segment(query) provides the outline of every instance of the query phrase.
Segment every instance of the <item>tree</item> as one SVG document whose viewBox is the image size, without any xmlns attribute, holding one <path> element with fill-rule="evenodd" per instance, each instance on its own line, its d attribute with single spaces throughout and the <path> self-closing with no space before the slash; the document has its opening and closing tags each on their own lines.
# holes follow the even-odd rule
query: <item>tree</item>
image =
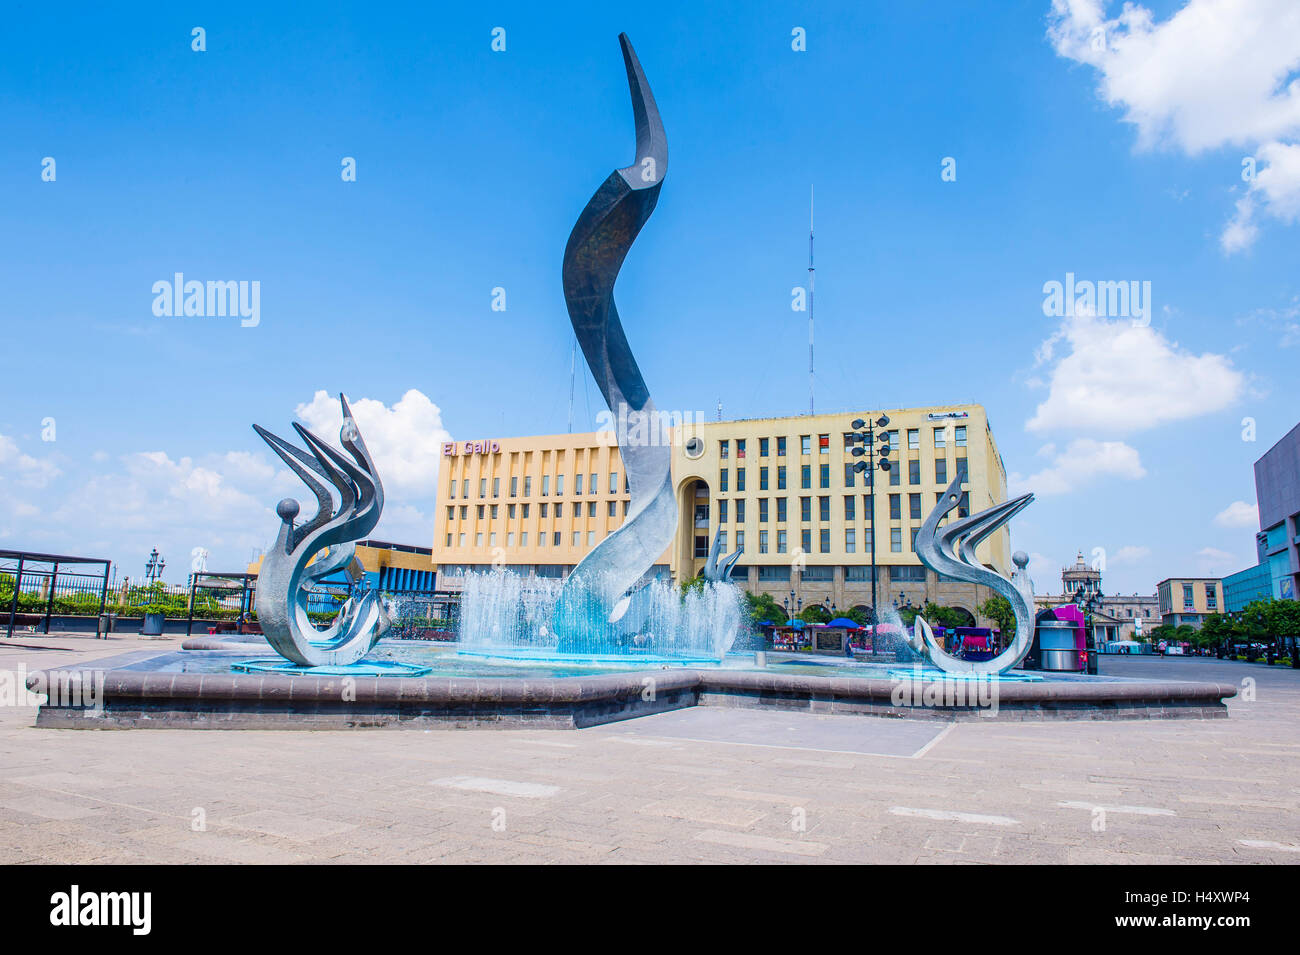
<svg viewBox="0 0 1300 955">
<path fill-rule="evenodd" d="M 1000 595 L 994 594 L 976 608 L 982 616 L 992 619 L 1005 638 L 1009 640 L 1016 630 L 1016 620 L 1014 611 L 1008 599 Z"/>
<path fill-rule="evenodd" d="M 756 595 L 747 591 L 743 591 L 747 614 L 756 623 L 761 624 L 784 625 L 787 620 L 785 609 L 775 601 L 771 594 L 765 593 Z"/>
<path fill-rule="evenodd" d="M 702 592 L 704 588 L 706 581 L 703 575 L 698 575 L 692 578 L 684 580 L 680 583 L 680 588 L 683 598 L 693 590 L 697 592 Z"/>
<path fill-rule="evenodd" d="M 870 622 L 870 612 L 856 608 L 852 608 L 843 615 L 860 626 L 867 626 Z"/>
<path fill-rule="evenodd" d="M 828 623 L 832 618 L 828 609 L 820 604 L 811 604 L 798 613 L 798 619 L 802 620 L 806 623 Z"/>
</svg>

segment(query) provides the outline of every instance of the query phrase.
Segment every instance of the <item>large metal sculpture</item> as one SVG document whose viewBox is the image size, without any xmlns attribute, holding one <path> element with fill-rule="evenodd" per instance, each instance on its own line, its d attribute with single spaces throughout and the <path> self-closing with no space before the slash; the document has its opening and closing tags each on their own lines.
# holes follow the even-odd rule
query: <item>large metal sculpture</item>
<svg viewBox="0 0 1300 955">
<path fill-rule="evenodd" d="M 1003 673 L 1018 665 L 1031 648 L 1034 624 L 1032 587 L 1023 568 L 1028 559 L 1018 552 L 1015 556 L 1018 570 L 1012 581 L 983 566 L 976 556 L 975 550 L 979 543 L 996 531 L 1033 500 L 1033 494 L 1025 494 L 978 513 L 940 526 L 940 521 L 960 503 L 963 476 L 959 474 L 949 486 L 918 532 L 915 547 L 916 553 L 925 566 L 951 579 L 982 584 L 1008 600 L 1015 615 L 1016 627 L 1014 636 L 1007 648 L 988 661 L 968 661 L 949 654 L 939 646 L 928 623 L 918 615 L 908 641 L 911 648 L 923 658 L 946 672 L 956 674 L 990 675 Z"/>
<path fill-rule="evenodd" d="M 667 435 L 627 340 L 612 297 L 615 280 L 628 251 L 656 205 L 668 162 L 666 137 L 651 90 L 626 34 L 619 34 L 635 120 L 636 151 L 633 165 L 613 171 L 587 204 L 572 231 L 564 253 L 562 273 L 564 295 L 575 334 L 593 376 L 620 429 L 617 439 L 631 495 L 627 521 L 588 553 L 566 580 L 553 621 L 563 651 L 585 651 L 608 632 L 610 623 L 632 631 L 639 625 L 628 590 L 638 583 L 673 541 L 678 513 L 670 478 L 671 448 Z"/>
<path fill-rule="evenodd" d="M 310 450 L 304 451 L 255 424 L 254 429 L 314 493 L 318 507 L 312 519 L 294 526 L 300 508 L 299 501 L 287 497 L 276 507 L 282 523 L 276 543 L 263 559 L 257 582 L 257 619 L 270 645 L 290 662 L 304 667 L 345 666 L 355 663 L 368 653 L 391 624 L 391 610 L 378 591 L 371 590 L 348 599 L 328 629 L 318 630 L 309 619 L 307 600 L 316 583 L 352 562 L 356 542 L 366 537 L 379 522 L 384 500 L 382 484 L 344 396 L 340 395 L 343 421 L 339 439 L 352 460 L 296 422 L 293 426 Z M 333 494 L 324 481 L 339 495 L 337 510 Z"/>
</svg>

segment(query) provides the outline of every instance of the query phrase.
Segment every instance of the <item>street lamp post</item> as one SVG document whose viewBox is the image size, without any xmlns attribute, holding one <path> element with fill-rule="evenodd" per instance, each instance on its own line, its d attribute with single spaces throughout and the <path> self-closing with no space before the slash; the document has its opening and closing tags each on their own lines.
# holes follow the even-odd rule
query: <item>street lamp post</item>
<svg viewBox="0 0 1300 955">
<path fill-rule="evenodd" d="M 146 579 L 151 584 L 155 582 L 160 578 L 165 566 L 165 558 L 161 557 L 156 548 L 152 548 L 149 559 L 146 565 Z"/>
<path fill-rule="evenodd" d="M 878 449 L 875 445 L 877 428 L 884 429 L 891 422 L 887 415 L 882 414 L 874 420 L 858 418 L 851 423 L 856 444 L 851 453 L 854 457 L 867 459 L 854 462 L 853 469 L 855 473 L 866 472 L 867 485 L 870 490 L 871 507 L 868 516 L 871 534 L 869 548 L 871 567 L 871 589 L 872 593 L 871 620 L 873 631 L 873 646 L 875 629 L 878 622 L 877 609 L 877 576 L 875 519 L 876 498 L 874 486 L 874 474 L 876 469 L 887 472 L 893 467 L 888 459 L 891 450 L 887 431 L 881 435 L 882 444 Z"/>
</svg>

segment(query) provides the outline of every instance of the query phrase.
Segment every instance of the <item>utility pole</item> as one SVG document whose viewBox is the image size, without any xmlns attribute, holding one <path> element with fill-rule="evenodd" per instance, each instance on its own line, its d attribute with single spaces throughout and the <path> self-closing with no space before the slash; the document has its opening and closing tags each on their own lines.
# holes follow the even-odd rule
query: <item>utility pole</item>
<svg viewBox="0 0 1300 955">
<path fill-rule="evenodd" d="M 867 461 L 857 461 L 853 466 L 854 473 L 864 472 L 870 489 L 871 512 L 867 515 L 871 526 L 870 546 L 871 568 L 873 646 L 875 646 L 875 627 L 878 623 L 877 602 L 876 524 L 875 515 L 877 500 L 874 484 L 875 471 L 879 469 L 884 472 L 890 471 L 893 465 L 889 460 L 890 446 L 888 433 L 883 431 L 890 423 L 888 416 L 882 414 L 875 420 L 858 418 L 850 424 L 856 434 L 856 445 L 851 452 L 853 457 L 866 457 Z M 883 430 L 880 439 L 883 443 L 878 449 L 875 445 L 877 427 Z"/>
</svg>

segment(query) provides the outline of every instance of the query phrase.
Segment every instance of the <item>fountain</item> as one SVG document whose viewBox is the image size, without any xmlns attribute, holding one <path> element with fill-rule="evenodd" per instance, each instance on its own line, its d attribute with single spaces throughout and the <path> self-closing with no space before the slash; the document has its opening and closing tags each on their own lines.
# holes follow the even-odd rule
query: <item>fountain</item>
<svg viewBox="0 0 1300 955">
<path fill-rule="evenodd" d="M 1018 620 L 1015 637 L 1002 655 L 980 663 L 958 659 L 939 647 L 927 622 L 919 616 L 906 644 L 926 665 L 901 675 L 888 664 L 759 655 L 763 660 L 729 654 L 746 625 L 740 591 L 727 578 L 740 552 L 724 557 L 716 536 L 699 585 L 680 589 L 646 575 L 673 539 L 678 516 L 671 480 L 670 444 L 619 320 L 612 294 L 619 268 L 657 202 L 667 165 L 666 139 L 655 102 L 631 43 L 620 34 L 636 129 L 635 162 L 610 174 L 580 214 L 565 251 L 562 273 L 568 314 L 589 367 L 621 431 L 616 435 L 632 498 L 626 522 L 589 552 L 564 582 L 522 576 L 503 569 L 465 575 L 458 652 L 425 641 L 383 640 L 396 610 L 385 596 L 370 590 L 352 598 L 329 627 L 319 631 L 306 615 L 307 595 L 316 583 L 351 560 L 353 544 L 375 527 L 383 505 L 383 487 L 343 396 L 342 453 L 297 424 L 306 452 L 258 427 L 257 432 L 314 493 L 319 508 L 299 525 L 297 500 L 279 502 L 280 531 L 259 575 L 257 610 L 268 641 L 283 659 L 249 661 L 247 645 L 195 638 L 177 652 L 96 660 L 94 707 L 51 698 L 37 713 L 41 728 L 157 727 L 291 729 L 394 727 L 582 727 L 693 706 L 769 707 L 818 713 L 956 719 L 995 717 L 1017 719 L 1224 717 L 1235 686 L 1054 674 L 1030 684 L 1007 676 L 1028 650 L 1032 601 L 1022 559 L 1012 581 L 978 564 L 973 548 L 1031 500 L 1029 494 L 938 528 L 960 496 L 960 479 L 952 483 L 918 535 L 917 550 L 926 566 L 950 578 L 981 583 L 1010 600 Z M 51 673 L 32 673 L 27 687 L 51 686 Z"/>
</svg>

